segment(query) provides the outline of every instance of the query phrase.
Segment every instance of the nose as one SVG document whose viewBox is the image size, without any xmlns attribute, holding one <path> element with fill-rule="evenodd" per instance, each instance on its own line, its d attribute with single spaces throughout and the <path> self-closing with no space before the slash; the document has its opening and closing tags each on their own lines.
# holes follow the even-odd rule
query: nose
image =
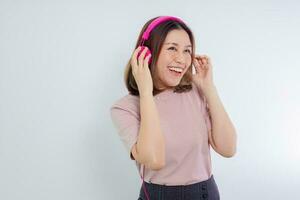
<svg viewBox="0 0 300 200">
<path fill-rule="evenodd" d="M 175 59 L 176 62 L 182 64 L 184 64 L 185 61 L 183 53 L 180 53 L 180 52 L 176 54 Z"/>
</svg>

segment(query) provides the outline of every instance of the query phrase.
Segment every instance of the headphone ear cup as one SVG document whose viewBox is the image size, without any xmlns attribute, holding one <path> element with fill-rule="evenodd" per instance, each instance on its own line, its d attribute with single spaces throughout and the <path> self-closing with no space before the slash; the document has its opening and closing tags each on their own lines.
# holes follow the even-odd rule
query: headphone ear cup
<svg viewBox="0 0 300 200">
<path fill-rule="evenodd" d="M 140 55 L 146 46 L 141 46 L 141 49 L 138 53 L 137 57 L 138 59 Z M 150 54 L 151 56 L 151 51 L 148 49 L 150 48 L 148 48 L 144 58 L 145 58 Z M 148 62 L 149 65 L 151 62 L 151 57 Z"/>
</svg>

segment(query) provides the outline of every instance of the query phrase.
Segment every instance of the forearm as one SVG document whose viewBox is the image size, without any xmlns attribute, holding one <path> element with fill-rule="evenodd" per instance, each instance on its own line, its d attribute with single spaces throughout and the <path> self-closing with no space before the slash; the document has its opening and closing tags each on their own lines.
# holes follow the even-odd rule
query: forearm
<svg viewBox="0 0 300 200">
<path fill-rule="evenodd" d="M 236 143 L 237 137 L 235 129 L 220 99 L 215 86 L 214 85 L 210 87 L 203 90 L 208 104 L 209 112 L 210 110 L 212 129 L 212 134 L 213 140 L 219 152 L 223 155 L 228 155 L 229 157 L 234 155 L 236 151 Z"/>
<path fill-rule="evenodd" d="M 156 105 L 154 101 L 153 95 L 141 95 L 140 98 L 140 113 L 141 117 L 140 130 L 137 142 L 137 152 L 142 162 L 149 166 L 155 167 L 164 165 L 165 161 L 165 143 L 160 124 L 159 116 L 158 111 Z"/>
</svg>

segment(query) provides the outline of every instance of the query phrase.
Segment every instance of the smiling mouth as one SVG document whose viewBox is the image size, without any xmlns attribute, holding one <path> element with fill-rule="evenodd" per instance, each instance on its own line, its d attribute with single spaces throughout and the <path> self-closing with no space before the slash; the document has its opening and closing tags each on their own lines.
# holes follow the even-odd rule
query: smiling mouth
<svg viewBox="0 0 300 200">
<path fill-rule="evenodd" d="M 168 67 L 169 71 L 172 75 L 179 76 L 183 73 L 184 69 L 181 67 L 176 67 L 170 66 Z"/>
</svg>

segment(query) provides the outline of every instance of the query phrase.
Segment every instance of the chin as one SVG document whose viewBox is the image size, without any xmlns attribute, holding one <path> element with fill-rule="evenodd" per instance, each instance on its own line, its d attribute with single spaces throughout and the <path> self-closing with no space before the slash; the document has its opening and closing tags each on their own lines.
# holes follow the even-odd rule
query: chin
<svg viewBox="0 0 300 200">
<path fill-rule="evenodd" d="M 181 78 L 180 80 L 175 82 L 175 81 L 170 82 L 167 84 L 169 88 L 170 87 L 175 87 L 180 84 Z"/>
</svg>

